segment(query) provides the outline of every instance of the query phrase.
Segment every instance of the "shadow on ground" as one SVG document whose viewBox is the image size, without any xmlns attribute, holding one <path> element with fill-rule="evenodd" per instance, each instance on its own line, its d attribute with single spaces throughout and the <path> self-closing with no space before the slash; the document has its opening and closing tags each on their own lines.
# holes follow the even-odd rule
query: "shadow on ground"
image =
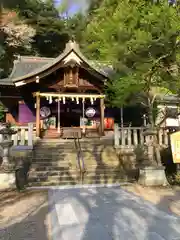
<svg viewBox="0 0 180 240">
<path fill-rule="evenodd" d="M 177 239 L 180 235 L 180 218 L 170 212 L 170 202 L 179 200 L 180 190 L 174 191 L 174 194 L 167 194 L 163 197 L 154 205 L 149 202 L 138 197 L 134 194 L 117 187 L 115 188 L 93 188 L 85 189 L 49 190 L 49 208 L 51 215 L 51 225 L 48 221 L 48 209 L 46 200 L 41 201 L 37 204 L 32 205 L 27 211 L 20 214 L 21 205 L 17 206 L 20 201 L 31 199 L 34 194 L 35 202 L 39 197 L 41 192 L 28 190 L 24 193 L 8 192 L 10 193 L 0 192 L 0 210 L 1 214 L 6 207 L 16 212 L 9 212 L 9 217 L 5 224 L 1 215 L 0 220 L 0 239 L 8 239 L 13 240 L 17 239 L 50 240 L 64 239 L 91 240 L 101 239 L 105 240 L 118 239 L 134 239 L 143 240 L 158 239 L 157 233 L 168 240 Z M 47 223 L 52 230 L 50 239 L 48 232 Z M 68 208 L 71 204 L 73 211 Z M 72 213 L 75 213 L 74 218 Z"/>
<path fill-rule="evenodd" d="M 95 239 L 136 239 L 141 240 L 159 239 L 158 235 L 168 240 L 175 239 L 180 236 L 180 220 L 176 215 L 168 214 L 168 211 L 162 211 L 162 206 L 166 201 L 167 195 L 164 200 L 163 198 L 155 205 L 138 197 L 131 193 L 117 188 L 92 188 L 90 189 L 78 189 L 60 190 L 54 193 L 56 196 L 51 206 L 53 212 L 52 225 L 52 233 L 54 237 L 53 240 L 60 239 L 72 239 L 72 238 L 80 240 Z M 68 215 L 64 215 L 63 207 L 66 208 Z M 173 197 L 176 199 L 176 192 Z M 56 202 L 56 209 L 53 207 Z M 76 217 L 72 217 L 74 212 Z M 59 221 L 61 225 L 57 225 Z"/>
</svg>

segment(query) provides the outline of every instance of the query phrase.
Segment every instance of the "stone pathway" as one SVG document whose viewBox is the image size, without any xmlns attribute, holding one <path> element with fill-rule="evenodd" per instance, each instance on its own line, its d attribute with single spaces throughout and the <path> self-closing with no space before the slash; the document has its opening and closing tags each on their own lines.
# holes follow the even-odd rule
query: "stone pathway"
<svg viewBox="0 0 180 240">
<path fill-rule="evenodd" d="M 112 188 L 104 188 L 70 189 L 65 190 L 59 189 L 49 190 L 49 198 L 51 222 L 51 230 L 52 240 L 71 240 L 69 239 L 78 240 L 156 240 L 180 240 L 180 217 L 159 210 L 161 203 L 160 201 L 158 205 L 154 205 L 151 203 L 146 201 L 141 198 L 118 187 Z"/>
</svg>

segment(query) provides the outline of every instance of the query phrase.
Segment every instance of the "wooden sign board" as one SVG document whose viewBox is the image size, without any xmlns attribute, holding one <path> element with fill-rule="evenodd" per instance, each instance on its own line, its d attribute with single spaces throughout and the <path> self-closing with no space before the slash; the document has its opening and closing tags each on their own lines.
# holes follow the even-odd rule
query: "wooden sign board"
<svg viewBox="0 0 180 240">
<path fill-rule="evenodd" d="M 173 161 L 175 163 L 180 163 L 180 131 L 179 131 L 177 132 L 176 132 L 170 135 L 171 147 L 172 151 Z"/>
</svg>

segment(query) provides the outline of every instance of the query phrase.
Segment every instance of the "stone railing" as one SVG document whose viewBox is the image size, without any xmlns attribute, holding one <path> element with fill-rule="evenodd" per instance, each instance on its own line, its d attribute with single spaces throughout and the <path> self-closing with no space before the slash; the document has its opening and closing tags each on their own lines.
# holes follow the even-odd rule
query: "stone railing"
<svg viewBox="0 0 180 240">
<path fill-rule="evenodd" d="M 21 126 L 13 127 L 17 132 L 16 134 L 12 135 L 12 138 L 11 138 L 13 141 L 13 146 L 33 146 L 33 143 L 35 139 L 35 128 L 33 127 L 33 123 L 29 123 L 28 126 Z"/>
<path fill-rule="evenodd" d="M 125 148 L 127 147 L 132 148 L 140 144 L 142 145 L 147 143 L 147 139 L 144 135 L 143 132 L 144 132 L 146 128 L 142 127 L 126 127 L 122 128 L 115 124 L 114 129 L 114 144 L 116 148 Z M 158 142 L 161 147 L 165 147 L 168 146 L 169 142 L 169 138 L 168 133 L 165 129 L 159 129 L 158 134 Z"/>
</svg>

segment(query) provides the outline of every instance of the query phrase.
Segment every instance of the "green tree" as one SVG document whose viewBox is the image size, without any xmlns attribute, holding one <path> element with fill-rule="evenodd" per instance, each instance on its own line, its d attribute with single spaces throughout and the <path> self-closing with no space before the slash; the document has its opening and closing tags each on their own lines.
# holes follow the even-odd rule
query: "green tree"
<svg viewBox="0 0 180 240">
<path fill-rule="evenodd" d="M 35 30 L 31 27 L 27 25 L 24 21 L 20 20 L 19 17 L 16 12 L 3 9 L 4 10 L 1 10 L 0 33 L 0 78 L 7 77 L 13 61 L 14 55 L 24 51 L 30 50 L 31 48 L 32 39 L 35 34 Z"/>
<path fill-rule="evenodd" d="M 58 10 L 56 9 L 52 0 L 46 1 L 45 2 L 38 0 L 28 0 L 23 4 L 19 4 L 19 11 L 22 18 L 24 18 L 27 23 L 36 29 L 36 34 L 34 37 L 34 41 L 32 45 L 34 52 L 42 56 L 51 57 L 55 57 L 64 49 L 65 45 L 69 38 L 69 35 L 66 28 L 64 19 L 60 18 Z"/>
<path fill-rule="evenodd" d="M 154 127 L 154 121 L 153 114 L 156 95 L 153 90 L 157 87 L 171 88 L 178 79 L 178 61 L 177 57 L 179 53 L 179 36 L 180 24 L 179 7 L 169 7 L 167 1 L 160 1 L 156 4 L 152 1 L 122 0 L 124 1 L 105 0 L 88 26 L 85 35 L 86 47 L 86 51 L 90 56 L 101 59 L 106 60 L 111 62 L 117 74 L 107 86 L 110 100 L 112 105 L 117 106 L 123 105 L 129 103 L 130 99 L 146 106 L 148 113 L 150 125 Z M 171 66 L 177 66 L 174 68 Z"/>
<path fill-rule="evenodd" d="M 2 122 L 3 121 L 5 116 L 4 111 L 4 107 L 2 103 L 0 103 L 0 122 Z"/>
</svg>

